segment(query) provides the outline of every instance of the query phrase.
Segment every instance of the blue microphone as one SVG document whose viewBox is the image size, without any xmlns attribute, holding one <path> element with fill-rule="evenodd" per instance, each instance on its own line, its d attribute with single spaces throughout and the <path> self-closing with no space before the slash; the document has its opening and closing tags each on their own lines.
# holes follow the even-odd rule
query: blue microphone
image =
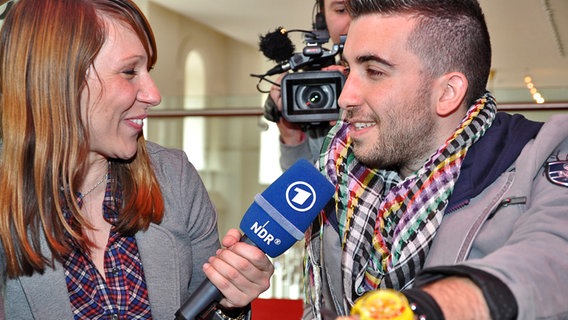
<svg viewBox="0 0 568 320">
<path fill-rule="evenodd" d="M 263 192 L 257 195 L 241 221 L 240 228 L 251 241 L 264 252 L 271 257 L 277 257 L 289 248 L 297 241 L 302 239 L 306 230 L 317 215 L 331 198 L 334 192 L 334 187 L 314 166 L 306 160 L 300 160 L 291 167 Z"/>
<path fill-rule="evenodd" d="M 306 230 L 318 214 L 333 196 L 335 188 L 308 160 L 301 159 L 286 171 L 264 191 L 257 195 L 241 221 L 240 228 L 245 233 L 241 241 L 256 246 L 271 257 L 277 257 L 288 249 L 297 241 L 302 239 Z M 222 294 L 207 278 L 176 313 L 176 320 L 197 320 L 199 315 L 210 309 L 214 302 L 218 302 L 223 298 Z"/>
</svg>

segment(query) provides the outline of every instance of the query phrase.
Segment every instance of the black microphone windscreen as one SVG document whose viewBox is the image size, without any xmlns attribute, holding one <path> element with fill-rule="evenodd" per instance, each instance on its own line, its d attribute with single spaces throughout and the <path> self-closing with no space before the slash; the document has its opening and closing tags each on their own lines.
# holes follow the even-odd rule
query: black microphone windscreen
<svg viewBox="0 0 568 320">
<path fill-rule="evenodd" d="M 266 35 L 260 37 L 259 47 L 261 52 L 268 58 L 278 63 L 285 61 L 291 57 L 294 53 L 295 47 L 289 37 L 288 37 L 286 29 L 279 27 L 275 31 L 267 33 Z"/>
</svg>

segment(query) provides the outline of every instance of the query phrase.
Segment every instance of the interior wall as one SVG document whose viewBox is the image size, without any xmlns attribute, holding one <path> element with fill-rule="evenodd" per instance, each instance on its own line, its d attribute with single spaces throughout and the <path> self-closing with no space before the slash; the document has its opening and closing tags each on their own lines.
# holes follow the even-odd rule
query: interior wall
<svg viewBox="0 0 568 320">
<path fill-rule="evenodd" d="M 245 105 L 240 107 L 261 107 L 262 96 L 256 89 L 257 79 L 248 75 L 267 69 L 267 63 L 257 48 L 234 40 L 186 17 L 180 15 L 150 1 L 139 1 L 153 28 L 158 45 L 158 61 L 152 73 L 154 79 L 163 96 L 163 103 L 156 108 L 173 109 L 183 109 L 185 66 L 186 57 L 191 50 L 197 50 L 203 59 L 205 74 L 205 96 L 209 108 L 222 107 L 229 107 L 242 101 L 253 105 Z M 238 226 L 242 216 L 250 204 L 255 194 L 260 192 L 266 187 L 253 182 L 258 180 L 258 164 L 260 144 L 260 130 L 256 123 L 257 119 L 218 119 L 214 118 L 206 120 L 206 160 L 207 168 L 199 172 L 207 182 L 207 188 L 219 214 L 219 228 L 222 235 L 230 227 Z M 169 147 L 182 148 L 183 120 L 171 120 L 151 119 L 148 124 L 148 138 L 159 137 L 158 143 Z M 231 136 L 231 143 L 228 142 L 227 136 Z"/>
</svg>

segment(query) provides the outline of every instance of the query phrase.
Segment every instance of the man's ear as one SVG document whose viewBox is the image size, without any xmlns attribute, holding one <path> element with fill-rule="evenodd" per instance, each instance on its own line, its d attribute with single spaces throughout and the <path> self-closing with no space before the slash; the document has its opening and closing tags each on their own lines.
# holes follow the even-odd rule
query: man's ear
<svg viewBox="0 0 568 320">
<path fill-rule="evenodd" d="M 444 75 L 438 79 L 439 96 L 436 107 L 436 113 L 440 116 L 444 117 L 453 113 L 461 107 L 464 102 L 464 99 L 467 92 L 468 82 L 464 74 L 459 72 L 453 72 Z"/>
</svg>

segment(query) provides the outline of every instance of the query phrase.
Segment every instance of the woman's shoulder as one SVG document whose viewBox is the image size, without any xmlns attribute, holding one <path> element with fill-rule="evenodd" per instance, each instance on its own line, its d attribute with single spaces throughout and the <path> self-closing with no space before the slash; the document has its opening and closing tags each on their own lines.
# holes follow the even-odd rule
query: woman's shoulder
<svg viewBox="0 0 568 320">
<path fill-rule="evenodd" d="M 156 143 L 148 141 L 146 141 L 146 146 L 148 154 L 151 160 L 154 164 L 163 165 L 170 167 L 174 167 L 179 164 L 184 165 L 189 162 L 187 156 L 184 151 L 179 149 L 166 147 Z"/>
<path fill-rule="evenodd" d="M 170 156 L 174 156 L 178 157 L 183 156 L 184 151 L 179 149 L 173 148 L 165 147 L 157 143 L 150 141 L 146 141 L 146 146 L 150 157 Z"/>
<path fill-rule="evenodd" d="M 156 143 L 147 141 L 146 144 L 148 155 L 155 169 L 159 179 L 162 174 L 167 176 L 174 175 L 178 175 L 182 172 L 189 172 L 191 176 L 197 173 L 195 167 L 190 163 L 186 154 L 183 150 L 165 147 Z"/>
</svg>

